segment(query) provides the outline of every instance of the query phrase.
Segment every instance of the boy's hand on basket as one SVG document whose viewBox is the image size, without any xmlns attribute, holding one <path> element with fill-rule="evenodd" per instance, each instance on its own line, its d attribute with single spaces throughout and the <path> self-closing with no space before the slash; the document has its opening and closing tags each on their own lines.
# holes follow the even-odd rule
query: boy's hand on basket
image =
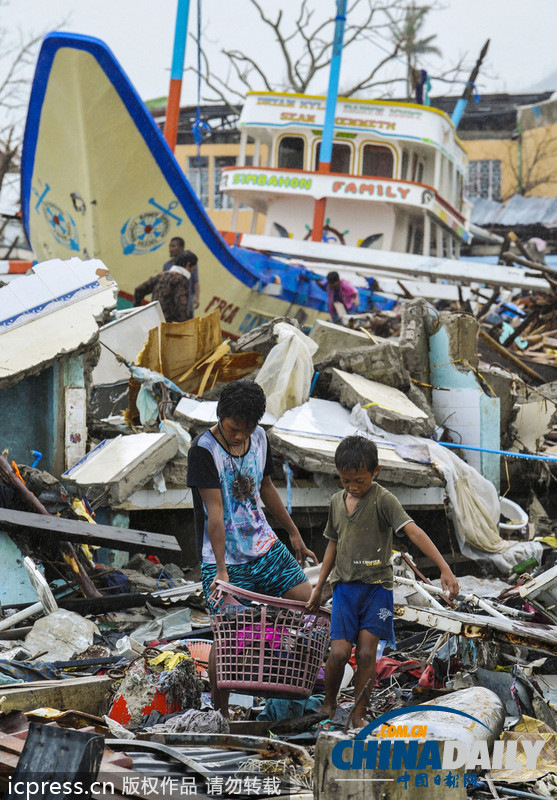
<svg viewBox="0 0 557 800">
<path fill-rule="evenodd" d="M 215 577 L 210 587 L 210 591 L 211 593 L 215 591 L 217 585 L 216 582 L 218 580 L 228 583 L 230 583 L 228 573 L 226 568 L 218 569 L 217 570 Z"/>
<path fill-rule="evenodd" d="M 311 594 L 309 599 L 306 605 L 306 609 L 311 612 L 317 612 L 321 604 L 322 591 L 319 587 L 314 587 Z"/>
<path fill-rule="evenodd" d="M 302 568 L 305 566 L 306 559 L 310 558 L 316 566 L 319 562 L 316 556 L 312 551 L 308 549 L 304 543 L 300 533 L 297 531 L 290 534 L 290 542 L 294 552 L 295 558 Z"/>
</svg>

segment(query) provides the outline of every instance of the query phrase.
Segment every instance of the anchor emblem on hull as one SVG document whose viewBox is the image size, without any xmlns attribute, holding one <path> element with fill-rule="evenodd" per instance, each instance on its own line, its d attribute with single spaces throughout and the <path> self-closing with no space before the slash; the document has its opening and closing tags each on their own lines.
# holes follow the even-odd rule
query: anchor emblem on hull
<svg viewBox="0 0 557 800">
<path fill-rule="evenodd" d="M 139 255 L 152 252 L 158 249 L 164 244 L 169 232 L 171 224 L 170 217 L 174 220 L 177 226 L 181 224 L 183 220 L 172 211 L 179 205 L 177 200 L 171 201 L 166 207 L 156 202 L 154 198 L 150 198 L 147 202 L 157 210 L 145 211 L 133 218 L 129 218 L 121 228 L 120 233 L 122 250 L 124 255 Z"/>
</svg>

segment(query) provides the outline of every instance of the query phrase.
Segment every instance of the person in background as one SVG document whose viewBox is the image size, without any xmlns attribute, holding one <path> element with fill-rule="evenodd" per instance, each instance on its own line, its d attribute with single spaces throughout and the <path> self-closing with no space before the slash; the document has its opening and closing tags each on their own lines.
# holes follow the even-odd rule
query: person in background
<svg viewBox="0 0 557 800">
<path fill-rule="evenodd" d="M 326 289 L 328 296 L 328 308 L 333 322 L 338 323 L 342 315 L 353 313 L 357 310 L 359 302 L 359 293 L 355 286 L 345 279 L 341 279 L 336 271 L 328 272 L 326 285 L 321 281 L 317 281 L 318 285 L 322 288 Z"/>
<path fill-rule="evenodd" d="M 173 265 L 168 271 L 163 271 L 145 281 L 136 288 L 134 294 L 134 306 L 140 306 L 146 295 L 151 294 L 153 301 L 157 300 L 160 304 L 166 322 L 183 322 L 192 318 L 192 313 L 190 305 L 190 288 L 192 272 L 196 267 L 197 257 L 189 251 L 183 251 L 178 257 L 181 263 Z"/>
<path fill-rule="evenodd" d="M 319 577 L 307 606 L 310 612 L 318 611 L 324 586 L 330 573 L 333 592 L 331 630 L 331 650 L 325 668 L 325 700 L 321 711 L 332 719 L 336 710 L 337 696 L 352 649 L 356 645 L 355 701 L 352 726 L 361 727 L 367 723 L 366 714 L 370 691 L 375 686 L 377 645 L 382 638 L 394 644 L 392 541 L 393 533 L 404 533 L 416 547 L 439 568 L 442 588 L 453 597 L 459 592 L 458 582 L 444 558 L 427 534 L 415 524 L 392 493 L 374 482 L 380 470 L 377 447 L 370 439 L 356 435 L 344 438 L 336 448 L 335 463 L 343 489 L 332 496 L 328 519 L 324 534 L 328 541 Z"/>
<path fill-rule="evenodd" d="M 185 240 L 181 237 L 174 237 L 170 240 L 169 247 L 169 251 L 170 259 L 163 265 L 163 271 L 169 271 L 173 265 L 179 264 L 177 260 L 184 252 L 192 252 L 190 251 L 185 251 Z M 197 256 L 196 258 L 196 265 L 191 274 L 190 291 L 190 296 L 189 300 L 190 308 L 190 318 L 193 318 L 195 311 L 199 306 L 199 278 L 197 266 Z"/>
</svg>

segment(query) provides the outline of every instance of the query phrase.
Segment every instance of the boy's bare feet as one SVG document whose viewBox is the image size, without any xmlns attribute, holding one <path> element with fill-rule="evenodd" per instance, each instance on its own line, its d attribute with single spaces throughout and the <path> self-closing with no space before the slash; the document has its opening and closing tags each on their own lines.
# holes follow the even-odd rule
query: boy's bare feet
<svg viewBox="0 0 557 800">
<path fill-rule="evenodd" d="M 335 714 L 337 706 L 336 705 L 323 705 L 320 710 L 320 716 L 324 719 L 328 719 L 332 720 Z"/>
<path fill-rule="evenodd" d="M 369 720 L 365 717 L 358 716 L 354 716 L 351 723 L 351 728 L 358 729 L 364 727 L 369 723 Z"/>
</svg>

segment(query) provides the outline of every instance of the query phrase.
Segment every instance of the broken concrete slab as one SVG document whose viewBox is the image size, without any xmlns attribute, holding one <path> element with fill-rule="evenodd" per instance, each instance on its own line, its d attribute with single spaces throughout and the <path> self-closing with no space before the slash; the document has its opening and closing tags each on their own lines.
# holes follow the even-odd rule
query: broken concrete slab
<svg viewBox="0 0 557 800">
<path fill-rule="evenodd" d="M 178 442 L 175 436 L 163 433 L 142 433 L 129 436 L 121 436 L 102 442 L 63 475 L 64 481 L 80 492 L 92 497 L 106 496 L 106 505 L 117 504 L 126 499 L 134 490 L 139 488 L 162 469 L 170 459 L 174 457 L 178 451 Z"/>
<path fill-rule="evenodd" d="M 265 359 L 276 344 L 277 340 L 274 330 L 276 324 L 281 322 L 290 324 L 300 331 L 300 326 L 297 320 L 286 317 L 276 317 L 269 321 L 262 324 L 240 336 L 233 346 L 233 351 L 238 352 L 255 351 L 261 354 Z"/>
<path fill-rule="evenodd" d="M 349 411 L 336 402 L 314 398 L 310 398 L 309 402 L 285 413 L 268 433 L 274 451 L 307 470 L 316 473 L 336 475 L 337 471 L 334 462 L 334 454 L 340 440 L 346 436 L 358 434 L 358 429 L 351 424 Z M 384 484 L 414 487 L 437 487 L 442 490 L 443 483 L 433 468 L 429 465 L 405 461 L 388 442 L 382 443 L 378 442 L 379 462 L 382 468 L 380 481 Z"/>
<path fill-rule="evenodd" d="M 499 490 L 500 482 L 500 456 L 496 454 L 500 447 L 500 401 L 486 392 L 478 372 L 477 338 L 479 327 L 477 320 L 471 315 L 442 312 L 439 316 L 436 332 L 430 337 L 430 356 L 433 409 L 437 423 L 449 429 L 452 441 L 478 449 L 466 450 L 464 458 Z"/>
<path fill-rule="evenodd" d="M 314 367 L 316 371 L 321 373 L 319 380 L 319 386 L 327 394 L 330 378 L 330 370 L 335 367 L 358 374 L 372 380 L 401 389 L 407 389 L 410 384 L 410 376 L 403 363 L 401 353 L 397 345 L 391 342 L 386 341 L 378 344 L 347 351 L 340 351 L 319 361 L 314 361 Z"/>
<path fill-rule="evenodd" d="M 355 349 L 366 348 L 378 343 L 376 337 L 372 337 L 363 331 L 355 330 L 324 320 L 317 319 L 308 336 L 319 346 L 313 357 L 314 364 L 320 362 L 327 357 L 336 355 L 340 351 L 346 352 Z"/>
<path fill-rule="evenodd" d="M 351 374 L 333 367 L 329 392 L 331 397 L 338 400 L 346 408 L 352 409 L 358 403 L 365 409 L 372 422 L 388 432 L 400 434 L 411 433 L 417 436 L 429 436 L 435 430 L 435 422 L 432 415 L 419 408 L 403 393 L 397 389 L 355 374 Z"/>
<path fill-rule="evenodd" d="M 32 653 L 37 661 L 62 661 L 69 660 L 80 654 L 93 644 L 94 634 L 100 634 L 96 624 L 77 613 L 63 609 L 58 609 L 35 622 L 30 632 L 25 639 L 25 646 Z"/>
<path fill-rule="evenodd" d="M 500 401 L 500 417 L 501 443 L 502 449 L 510 449 L 511 445 L 511 423 L 516 413 L 515 403 L 517 398 L 516 388 L 518 384 L 515 376 L 507 371 L 495 366 L 488 367 L 482 366 L 481 373 L 482 377 L 493 393 Z"/>
<path fill-rule="evenodd" d="M 51 313 L 36 318 L 30 317 L 22 324 L 8 328 L 0 327 L 0 388 L 5 388 L 19 382 L 23 378 L 44 370 L 64 355 L 76 354 L 84 351 L 98 339 L 98 329 L 97 318 L 115 306 L 115 289 L 110 285 L 67 305 L 54 308 Z"/>
<path fill-rule="evenodd" d="M 413 378 L 423 384 L 430 384 L 429 345 L 429 336 L 431 332 L 432 325 L 429 306 L 425 299 L 421 297 L 401 303 L 401 324 L 399 336 L 399 347 L 405 367 Z"/>
</svg>

